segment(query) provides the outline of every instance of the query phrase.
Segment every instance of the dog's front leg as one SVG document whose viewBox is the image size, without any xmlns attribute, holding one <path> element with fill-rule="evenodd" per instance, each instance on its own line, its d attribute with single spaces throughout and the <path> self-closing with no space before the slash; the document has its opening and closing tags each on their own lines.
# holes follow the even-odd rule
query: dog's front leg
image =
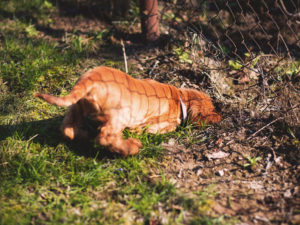
<svg viewBox="0 0 300 225">
<path fill-rule="evenodd" d="M 139 139 L 130 138 L 126 140 L 122 138 L 122 130 L 124 129 L 117 129 L 113 126 L 109 124 L 105 124 L 101 129 L 100 133 L 98 137 L 99 144 L 103 146 L 107 146 L 108 147 L 110 151 L 118 153 L 124 156 L 132 155 L 136 155 L 139 151 L 142 145 Z"/>
</svg>

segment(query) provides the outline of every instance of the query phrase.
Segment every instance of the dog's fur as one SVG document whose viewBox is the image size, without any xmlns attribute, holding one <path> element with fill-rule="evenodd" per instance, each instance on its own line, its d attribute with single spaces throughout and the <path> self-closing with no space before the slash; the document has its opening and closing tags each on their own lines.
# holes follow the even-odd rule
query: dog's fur
<svg viewBox="0 0 300 225">
<path fill-rule="evenodd" d="M 215 123 L 221 121 L 221 116 L 216 112 L 209 96 L 201 92 L 190 89 L 178 89 L 174 86 L 160 83 L 149 79 L 137 80 L 118 70 L 112 68 L 100 66 L 93 69 L 87 72 L 80 77 L 70 94 L 63 97 L 57 97 L 45 94 L 35 93 L 35 96 L 57 106 L 68 106 L 69 109 L 63 121 L 62 130 L 63 134 L 71 140 L 77 137 L 87 137 L 87 132 L 79 128 L 80 124 L 84 116 L 89 116 L 95 120 L 100 121 L 102 125 L 97 140 L 100 145 L 108 147 L 111 151 L 119 153 L 124 156 L 137 154 L 141 146 L 141 142 L 137 139 L 130 138 L 125 141 L 122 137 L 122 132 L 124 128 L 128 128 L 139 131 L 146 127 L 150 133 L 154 133 L 159 132 L 163 133 L 173 131 L 182 121 L 182 107 L 179 99 L 185 104 L 189 119 L 194 122 L 199 123 L 203 122 L 208 123 Z"/>
</svg>

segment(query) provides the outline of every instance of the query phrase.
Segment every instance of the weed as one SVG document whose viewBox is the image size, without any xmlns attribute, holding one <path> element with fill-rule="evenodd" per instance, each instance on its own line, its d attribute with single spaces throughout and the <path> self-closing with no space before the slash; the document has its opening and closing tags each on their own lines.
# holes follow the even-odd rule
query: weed
<svg viewBox="0 0 300 225">
<path fill-rule="evenodd" d="M 88 37 L 81 35 L 72 34 L 69 39 L 70 39 L 70 43 L 71 49 L 72 49 L 76 52 L 81 53 L 86 53 L 90 51 L 96 51 L 98 47 L 96 45 L 94 39 L 93 41 L 93 37 Z M 102 34 L 105 35 L 105 33 Z"/>
<path fill-rule="evenodd" d="M 162 15 L 162 19 L 165 20 L 170 20 L 170 21 L 175 18 L 175 14 L 172 12 L 167 12 L 169 13 L 165 13 Z"/>
<path fill-rule="evenodd" d="M 278 81 L 289 80 L 296 80 L 297 78 L 299 79 L 300 66 L 300 62 L 293 63 L 289 62 L 288 61 L 285 65 L 276 67 L 277 79 Z"/>
<path fill-rule="evenodd" d="M 28 37 L 37 37 L 39 33 L 35 28 L 34 25 L 30 24 L 32 25 L 28 25 L 25 29 L 26 33 L 27 33 Z"/>
<path fill-rule="evenodd" d="M 137 2 L 138 1 L 132 1 L 130 2 L 130 6 L 129 13 L 133 16 L 131 17 L 138 18 L 139 18 L 140 14 L 140 8 Z"/>
<path fill-rule="evenodd" d="M 109 30 L 108 29 L 104 29 L 100 32 L 98 32 L 96 33 L 96 37 L 94 38 L 102 40 L 103 39 L 107 37 L 109 33 Z"/>
<path fill-rule="evenodd" d="M 251 158 L 251 156 L 247 155 L 246 154 L 246 158 L 248 162 L 242 165 L 246 168 L 248 168 L 248 167 L 252 169 L 258 165 L 258 162 L 263 158 L 259 157 L 255 157 Z"/>
<path fill-rule="evenodd" d="M 185 50 L 181 47 L 176 47 L 178 48 L 174 48 L 174 50 L 173 50 L 175 54 L 176 54 L 179 59 L 179 60 L 181 63 L 185 63 L 192 64 L 193 62 L 190 58 L 190 52 L 189 52 Z"/>
<path fill-rule="evenodd" d="M 230 60 L 229 59 L 228 64 L 231 68 L 235 70 L 239 70 L 243 67 L 241 63 L 242 62 L 237 61 L 239 60 L 232 61 L 234 60 Z"/>
</svg>

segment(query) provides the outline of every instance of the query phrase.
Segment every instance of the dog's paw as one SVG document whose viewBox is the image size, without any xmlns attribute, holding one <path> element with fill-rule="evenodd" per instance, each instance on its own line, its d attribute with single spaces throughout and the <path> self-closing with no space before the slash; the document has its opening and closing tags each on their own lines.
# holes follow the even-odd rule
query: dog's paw
<svg viewBox="0 0 300 225">
<path fill-rule="evenodd" d="M 66 127 L 64 128 L 63 129 L 63 133 L 65 137 L 71 140 L 73 140 L 75 136 L 75 132 L 73 127 Z"/>
<path fill-rule="evenodd" d="M 126 144 L 124 147 L 126 146 L 126 147 L 122 152 L 122 153 L 124 156 L 131 155 L 136 155 L 139 151 L 139 150 L 142 146 L 142 144 L 140 140 L 132 138 L 128 138 L 130 139 L 125 140 Z"/>
</svg>

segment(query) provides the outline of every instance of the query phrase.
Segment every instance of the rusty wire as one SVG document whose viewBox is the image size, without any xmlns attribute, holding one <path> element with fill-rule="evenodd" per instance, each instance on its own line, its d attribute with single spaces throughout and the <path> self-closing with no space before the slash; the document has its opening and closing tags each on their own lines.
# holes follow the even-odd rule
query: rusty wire
<svg viewBox="0 0 300 225">
<path fill-rule="evenodd" d="M 236 58 L 243 63 L 246 52 L 254 59 L 259 53 L 270 54 L 279 57 L 300 58 L 300 0 L 294 0 L 287 1 L 277 0 L 248 1 L 234 0 L 178 0 L 174 1 L 179 15 L 183 11 L 188 12 L 188 17 L 185 21 L 186 31 L 190 33 L 191 37 L 196 34 L 205 40 L 207 46 L 208 54 L 215 54 L 219 57 L 220 50 L 224 57 Z M 214 53 L 208 50 L 214 49 Z M 201 16 L 206 18 L 201 20 Z"/>
<path fill-rule="evenodd" d="M 184 34 L 185 48 L 193 57 L 193 64 L 189 66 L 190 70 L 208 76 L 214 85 L 216 96 L 223 100 L 227 93 L 226 87 L 222 90 L 225 79 L 229 77 L 234 81 L 241 81 L 243 77 L 254 75 L 257 79 L 244 89 L 248 91 L 257 92 L 256 99 L 253 108 L 259 109 L 263 113 L 267 111 L 272 113 L 276 111 L 277 117 L 290 118 L 289 124 L 299 124 L 300 107 L 296 104 L 300 97 L 299 79 L 300 71 L 300 0 L 263 0 L 259 1 L 247 0 L 163 0 L 164 6 L 160 13 L 163 15 L 172 12 L 173 20 L 161 21 L 170 23 L 165 27 L 170 27 L 169 34 L 174 40 L 178 39 L 179 46 L 182 41 L 179 34 Z M 240 98 L 236 97 L 237 90 L 232 97 L 240 104 Z M 229 60 L 236 64 L 229 66 Z M 276 82 L 276 86 L 271 85 Z"/>
</svg>

